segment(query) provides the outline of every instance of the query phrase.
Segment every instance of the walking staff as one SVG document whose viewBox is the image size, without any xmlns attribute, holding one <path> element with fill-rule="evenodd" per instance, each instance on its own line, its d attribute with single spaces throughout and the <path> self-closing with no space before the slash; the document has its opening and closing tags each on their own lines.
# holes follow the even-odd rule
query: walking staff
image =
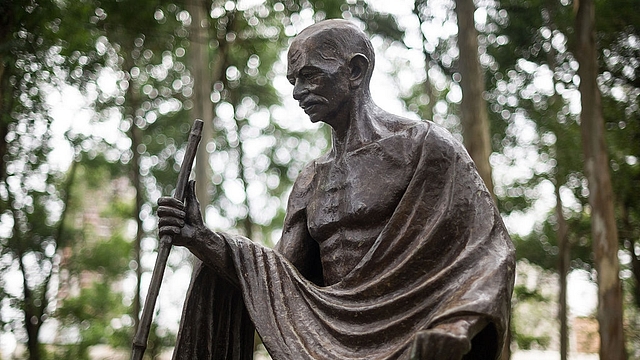
<svg viewBox="0 0 640 360">
<path fill-rule="evenodd" d="M 154 309 L 163 277 L 165 268 L 172 244 L 172 237 L 169 235 L 163 235 L 160 240 L 160 245 L 151 281 L 138 328 L 133 341 L 131 360 L 142 360 L 147 345 Z M 192 127 L 189 137 L 184 159 L 181 166 L 177 183 L 174 195 L 176 199 L 183 200 L 185 191 L 190 175 L 192 167 L 200 140 L 203 126 L 203 121 L 197 118 Z"/>
</svg>

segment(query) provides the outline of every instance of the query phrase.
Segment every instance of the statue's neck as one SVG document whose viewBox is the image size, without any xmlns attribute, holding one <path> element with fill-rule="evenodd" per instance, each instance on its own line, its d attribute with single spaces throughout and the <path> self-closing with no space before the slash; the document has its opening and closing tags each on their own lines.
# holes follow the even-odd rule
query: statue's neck
<svg viewBox="0 0 640 360">
<path fill-rule="evenodd" d="M 339 159 L 348 153 L 354 151 L 367 144 L 378 140 L 381 136 L 379 126 L 380 121 L 379 117 L 382 111 L 372 100 L 369 94 L 362 94 L 349 103 L 351 110 L 345 120 L 338 122 L 339 126 L 332 126 L 332 154 L 334 158 Z"/>
</svg>

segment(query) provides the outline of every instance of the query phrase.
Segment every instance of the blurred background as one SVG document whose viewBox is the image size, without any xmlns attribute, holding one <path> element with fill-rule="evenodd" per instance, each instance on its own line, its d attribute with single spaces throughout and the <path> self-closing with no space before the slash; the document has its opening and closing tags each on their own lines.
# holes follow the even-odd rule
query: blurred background
<svg viewBox="0 0 640 360">
<path fill-rule="evenodd" d="M 271 247 L 279 239 L 289 189 L 302 166 L 330 147 L 328 127 L 312 124 L 291 98 L 292 86 L 286 81 L 286 50 L 293 36 L 312 23 L 329 18 L 351 19 L 370 35 L 377 57 L 372 87 L 373 99 L 388 111 L 416 119 L 429 119 L 447 128 L 465 144 L 495 199 L 516 246 L 518 263 L 508 347 L 503 350 L 503 359 L 611 359 L 640 358 L 640 139 L 640 17 L 634 0 L 429 0 L 237 0 L 0 0 L 0 359 L 127 359 L 154 265 L 158 243 L 155 210 L 158 197 L 172 194 L 192 119 L 205 119 L 205 128 L 194 170 L 202 211 L 210 228 L 242 234 Z M 156 308 L 147 355 L 151 358 L 170 358 L 193 261 L 185 249 L 173 248 Z M 266 359 L 266 351 L 258 344 L 255 359 Z"/>
</svg>

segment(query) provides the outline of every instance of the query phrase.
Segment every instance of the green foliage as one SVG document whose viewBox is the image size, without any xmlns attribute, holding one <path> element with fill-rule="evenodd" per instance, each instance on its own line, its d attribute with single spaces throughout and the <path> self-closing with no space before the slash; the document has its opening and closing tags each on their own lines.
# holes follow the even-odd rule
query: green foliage
<svg viewBox="0 0 640 360">
<path fill-rule="evenodd" d="M 574 59 L 573 12 L 570 6 L 561 6 L 554 2 L 509 1 L 500 3 L 509 16 L 502 29 L 508 40 L 503 46 L 487 48 L 500 65 L 492 80 L 496 90 L 489 99 L 496 129 L 503 132 L 503 136 L 494 135 L 494 146 L 504 155 L 519 143 L 518 134 L 508 131 L 515 116 L 523 115 L 534 123 L 538 136 L 532 144 L 542 159 L 552 159 L 548 170 L 537 171 L 517 183 L 524 188 L 516 192 L 512 186 L 498 193 L 502 210 L 523 210 L 534 204 L 536 199 L 527 195 L 526 190 L 548 181 L 560 189 L 565 207 L 563 213 L 568 222 L 571 253 L 571 268 L 592 269 L 593 256 L 591 251 L 590 208 L 587 204 L 588 191 L 583 170 L 577 112 L 570 110 L 570 93 L 577 91 L 576 70 L 578 65 Z M 599 84 L 602 95 L 603 112 L 606 120 L 607 142 L 621 244 L 631 259 L 622 265 L 621 276 L 640 276 L 636 239 L 640 236 L 633 227 L 637 225 L 637 196 L 631 188 L 638 188 L 637 164 L 638 148 L 638 68 L 639 48 L 635 42 L 637 35 L 637 12 L 631 10 L 629 0 L 612 2 L 596 1 L 597 41 L 601 54 Z M 556 233 L 557 223 L 555 214 L 550 216 L 527 237 L 516 239 L 518 257 L 529 260 L 547 269 L 555 269 L 557 261 Z M 536 78 L 540 76 L 540 69 L 552 72 L 553 87 L 546 91 L 542 88 L 535 91 Z M 515 201 L 510 194 L 522 195 Z M 633 330 L 626 335 L 633 337 Z"/>
<path fill-rule="evenodd" d="M 514 338 L 514 342 L 517 344 L 519 349 L 528 350 L 541 348 L 545 349 L 548 347 L 551 340 L 549 336 L 544 336 L 540 337 L 528 335 L 520 333 L 515 333 Z"/>
<path fill-rule="evenodd" d="M 518 349 L 527 350 L 533 349 L 542 350 L 547 349 L 551 343 L 554 336 L 553 328 L 557 326 L 554 318 L 549 316 L 549 312 L 553 312 L 555 304 L 554 299 L 554 278 L 549 271 L 543 269 L 528 260 L 519 260 L 517 264 L 517 276 L 512 299 L 511 336 Z"/>
<path fill-rule="evenodd" d="M 49 299 L 51 279 L 58 266 L 56 251 L 67 241 L 66 207 L 75 172 L 73 165 L 67 174 L 52 163 L 51 153 L 54 148 L 51 135 L 51 118 L 48 111 L 47 94 L 60 88 L 73 68 L 73 81 L 80 87 L 88 78 L 83 75 L 86 66 L 93 63 L 93 58 L 87 57 L 78 63 L 81 54 L 89 49 L 87 41 L 79 41 L 88 33 L 77 31 L 77 22 L 62 22 L 64 11 L 83 13 L 84 6 L 78 2 L 68 2 L 62 10 L 60 1 L 5 1 L 0 4 L 0 140 L 0 213 L 2 217 L 2 234 L 0 240 L 3 276 L 10 275 L 24 278 L 23 287 L 17 291 L 4 289 L 6 282 L 1 282 L 3 299 L 0 311 L 4 314 L 9 306 L 22 312 L 24 317 L 4 318 L 19 340 L 27 343 L 30 358 L 38 359 L 42 350 L 38 343 L 38 335 L 42 324 L 50 315 Z M 60 32 L 77 35 L 64 40 L 59 37 Z M 77 45 L 73 57 L 68 46 L 71 42 Z"/>
<path fill-rule="evenodd" d="M 71 260 L 78 269 L 92 272 L 110 278 L 116 278 L 122 275 L 128 268 L 128 259 L 132 250 L 131 241 L 126 241 L 120 235 L 116 235 L 106 241 L 101 241 L 90 248 L 84 247 L 75 252 L 79 255 L 71 257 Z"/>
<path fill-rule="evenodd" d="M 577 63 L 572 52 L 574 12 L 570 3 L 510 0 L 484 5 L 487 16 L 486 24 L 478 24 L 481 62 L 486 72 L 486 97 L 491 121 L 495 191 L 499 208 L 506 218 L 534 212 L 556 188 L 563 201 L 562 215 L 568 222 L 572 269 L 592 270 L 593 266 L 587 181 L 584 177 L 578 111 L 574 108 L 577 91 Z M 619 226 L 624 247 L 633 259 L 628 266 L 640 276 L 640 260 L 637 243 L 639 219 L 636 205 L 638 197 L 631 189 L 638 189 L 638 120 L 638 89 L 640 48 L 637 44 L 637 12 L 632 10 L 630 1 L 621 0 L 613 3 L 603 1 L 597 2 L 598 33 L 597 38 L 601 50 L 602 74 L 599 78 L 607 126 L 609 153 L 618 209 Z M 441 121 L 449 116 L 432 110 L 435 103 L 448 101 L 447 92 L 456 87 L 456 57 L 451 55 L 455 45 L 450 38 L 429 39 L 425 36 L 422 50 L 431 71 L 447 75 L 446 86 L 440 85 L 436 91 L 428 84 L 418 84 L 405 100 L 409 108 L 423 114 L 433 114 L 433 119 L 448 125 L 454 121 Z M 558 215 L 552 208 L 542 215 L 538 209 L 535 215 L 540 219 L 529 235 L 513 235 L 518 259 L 528 261 L 552 272 L 558 267 Z M 414 12 L 422 24 L 428 25 L 450 21 L 452 1 L 436 12 L 432 3 L 417 1 Z M 548 338 L 527 335 L 517 326 L 513 336 L 520 348 L 545 347 L 550 343 Z M 542 301 L 534 292 L 516 287 L 515 301 Z M 455 104 L 447 104 L 447 111 L 455 113 Z M 448 127 L 456 131 L 456 125 Z"/>
<path fill-rule="evenodd" d="M 62 252 L 63 257 L 59 279 L 60 283 L 58 296 L 59 304 L 54 315 L 59 322 L 62 344 L 55 344 L 54 353 L 57 357 L 67 356 L 87 360 L 90 347 L 97 344 L 107 344 L 117 348 L 128 347 L 130 342 L 132 321 L 124 294 L 118 285 L 128 273 L 133 244 L 131 239 L 126 236 L 127 223 L 131 215 L 131 199 L 130 194 L 118 192 L 123 178 L 105 171 L 104 162 L 86 161 L 79 168 L 79 174 L 84 175 L 94 172 L 103 173 L 101 177 L 82 176 L 74 186 L 73 206 L 69 206 L 70 216 L 81 220 L 74 223 L 73 239 Z"/>
<path fill-rule="evenodd" d="M 629 358 L 637 359 L 640 355 L 640 311 L 638 306 L 625 306 L 624 310 L 625 314 L 625 331 L 626 347 L 629 354 Z M 633 303 L 635 295 L 630 291 L 624 291 L 626 292 L 625 296 L 627 304 Z M 623 285 L 625 290 L 630 289 L 632 287 Z"/>
<path fill-rule="evenodd" d="M 516 247 L 516 258 L 519 260 L 526 260 L 548 271 L 556 271 L 559 262 L 558 255 L 557 226 L 555 215 L 549 215 L 545 221 L 541 224 L 541 229 L 524 236 L 515 235 L 511 237 Z M 582 213 L 576 217 L 568 219 L 568 225 L 571 230 L 570 239 L 570 260 L 572 269 L 583 269 L 589 271 L 594 267 L 590 237 L 590 219 L 586 214 Z"/>
<path fill-rule="evenodd" d="M 449 54 L 458 51 L 456 37 L 449 33 L 425 33 L 424 27 L 443 28 L 448 24 L 452 24 L 456 22 L 453 1 L 441 2 L 434 6 L 427 1 L 422 0 L 416 1 L 413 11 L 420 25 L 421 45 L 419 49 L 425 59 L 425 78 L 401 97 L 410 111 L 415 112 L 423 119 L 430 120 L 444 126 L 453 133 L 461 134 L 458 114 L 459 104 L 448 100 L 447 95 L 454 88 L 459 88 L 458 82 L 452 78 L 457 66 L 458 57 L 453 57 Z M 403 44 L 409 48 L 407 40 L 403 38 Z"/>
<path fill-rule="evenodd" d="M 107 344 L 122 346 L 121 342 L 112 340 L 119 338 L 131 336 L 129 331 L 123 331 L 119 322 L 123 314 L 127 312 L 127 308 L 122 303 L 122 295 L 114 292 L 110 282 L 100 281 L 94 281 L 91 286 L 82 288 L 79 295 L 65 300 L 63 305 L 56 311 L 56 317 L 61 323 L 61 329 L 64 330 L 77 332 L 80 339 L 75 345 L 68 345 L 61 348 L 62 352 L 61 356 L 72 356 L 79 359 L 89 359 L 88 352 L 89 347 L 96 344 Z"/>
</svg>

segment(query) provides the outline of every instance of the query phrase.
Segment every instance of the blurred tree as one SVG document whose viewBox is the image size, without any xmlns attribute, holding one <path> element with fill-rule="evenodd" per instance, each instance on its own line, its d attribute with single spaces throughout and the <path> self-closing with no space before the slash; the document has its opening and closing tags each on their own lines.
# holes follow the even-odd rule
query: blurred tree
<svg viewBox="0 0 640 360">
<path fill-rule="evenodd" d="M 109 344 L 115 347 L 121 347 L 125 338 L 128 345 L 130 334 L 128 330 L 133 320 L 127 313 L 122 291 L 116 285 L 125 275 L 129 268 L 129 256 L 133 242 L 133 234 L 127 234 L 127 227 L 135 197 L 127 180 L 116 164 L 106 161 L 102 155 L 92 159 L 86 156 L 81 162 L 74 163 L 77 179 L 70 191 L 70 199 L 67 203 L 68 218 L 74 220 L 67 223 L 69 241 L 61 251 L 61 262 L 58 277 L 57 309 L 54 314 L 59 324 L 57 331 L 57 343 L 52 355 L 57 358 L 89 359 L 89 347 L 98 344 Z"/>
<path fill-rule="evenodd" d="M 598 273 L 598 318 L 600 326 L 600 356 L 612 359 L 626 359 L 623 325 L 622 290 L 619 274 L 620 267 L 618 257 L 618 234 L 614 212 L 613 196 L 609 168 L 609 161 L 605 141 L 603 112 L 600 92 L 597 81 L 599 70 L 597 60 L 597 52 L 595 34 L 595 2 L 588 0 L 580 0 L 576 15 L 576 54 L 579 64 L 581 104 L 582 109 L 580 118 L 585 171 L 589 185 L 589 202 L 591 209 L 593 245 L 596 269 Z"/>
<path fill-rule="evenodd" d="M 213 104 L 210 98 L 214 83 L 220 80 L 221 76 L 223 60 L 226 52 L 225 48 L 218 48 L 216 60 L 212 65 L 210 58 L 211 53 L 210 44 L 212 40 L 210 27 L 211 23 L 209 13 L 211 6 L 211 0 L 189 0 L 186 4 L 186 9 L 191 15 L 189 30 L 189 47 L 188 54 L 189 62 L 188 67 L 193 76 L 194 90 L 192 98 L 193 104 L 190 115 L 195 119 L 202 119 L 204 123 L 202 132 L 202 136 L 205 140 L 198 150 L 195 170 L 196 192 L 201 205 L 201 211 L 204 215 L 207 206 L 211 203 L 211 169 L 209 165 L 210 149 L 205 145 L 213 136 Z"/>
<path fill-rule="evenodd" d="M 453 31 L 456 27 L 455 0 L 434 1 L 416 0 L 412 11 L 419 23 L 420 48 L 424 58 L 424 79 L 416 85 L 412 91 L 403 97 L 408 109 L 417 112 L 421 118 L 431 120 L 444 126 L 455 134 L 462 133 L 460 119 L 458 115 L 461 111 L 458 106 L 462 96 L 454 95 L 459 93 L 460 74 L 454 75 L 457 71 L 459 50 L 457 43 L 457 31 Z M 404 43 L 409 49 L 413 46 L 405 39 Z"/>
<path fill-rule="evenodd" d="M 282 19 L 288 19 L 291 13 L 290 9 L 281 3 L 269 2 L 247 7 L 241 3 L 212 1 L 194 11 L 191 22 L 191 46 L 188 51 L 193 52 L 191 68 L 201 74 L 212 74 L 207 78 L 194 77 L 195 81 L 205 85 L 196 86 L 194 95 L 195 107 L 202 114 L 213 114 L 206 121 L 204 139 L 199 149 L 198 190 L 205 215 L 209 210 L 218 223 L 213 226 L 230 229 L 239 223 L 241 232 L 253 239 L 270 241 L 260 235 L 271 235 L 266 231 L 258 231 L 259 236 L 254 236 L 255 227 L 269 224 L 272 220 L 264 213 L 265 207 L 273 216 L 278 210 L 278 200 L 287 186 L 287 180 L 272 161 L 270 152 L 281 146 L 278 142 L 287 140 L 291 135 L 281 132 L 274 138 L 273 134 L 278 124 L 272 121 L 270 107 L 279 104 L 279 98 L 272 83 L 274 77 L 273 68 L 286 41 Z M 267 174 L 273 176 L 273 188 L 266 187 Z M 290 6 L 296 8 L 297 4 L 291 1 Z M 262 204 L 262 209 L 255 206 L 257 202 Z M 206 28 L 201 28 L 202 24 L 211 24 Z M 250 193 L 249 187 L 254 187 L 254 193 Z M 211 11 L 202 12 L 203 7 Z M 265 176 L 261 180 L 255 176 Z M 214 167 L 212 175 L 210 165 Z M 284 186 L 278 186 L 282 180 Z M 209 126 L 216 131 L 209 131 Z"/>
<path fill-rule="evenodd" d="M 499 71 L 491 81 L 495 84 L 489 87 L 490 114 L 496 119 L 515 113 L 523 113 L 536 124 L 539 157 L 545 157 L 551 173 L 538 166 L 529 181 L 517 181 L 505 189 L 498 186 L 497 190 L 503 211 L 510 208 L 520 211 L 534 205 L 536 192 L 529 190 L 550 181 L 554 186 L 557 201 L 555 214 L 549 217 L 544 225 L 534 230 L 535 234 L 525 241 L 517 240 L 519 253 L 540 264 L 549 263 L 548 259 L 562 258 L 563 250 L 555 246 L 570 248 L 561 242 L 562 219 L 566 217 L 570 245 L 573 247 L 570 264 L 572 269 L 584 267 L 588 270 L 592 267 L 593 251 L 587 251 L 590 239 L 586 232 L 590 219 L 588 201 L 589 191 L 576 144 L 578 140 L 578 112 L 572 109 L 571 100 L 579 82 L 577 75 L 578 64 L 569 49 L 573 50 L 574 12 L 566 3 L 509 1 L 501 3 L 509 19 L 505 32 L 507 43 L 498 47 L 488 47 L 501 66 L 515 63 L 510 58 L 517 57 L 514 68 Z M 614 3 L 597 2 L 597 34 L 600 64 L 598 81 L 602 92 L 611 170 L 618 173 L 613 178 L 620 230 L 625 228 L 625 208 L 633 210 L 636 196 L 627 191 L 637 180 L 636 150 L 634 119 L 637 115 L 637 91 L 633 84 L 637 60 L 636 30 L 633 25 L 638 23 L 630 1 Z M 494 143 L 501 151 L 494 158 L 501 168 L 508 162 L 507 158 L 518 154 L 521 162 L 525 160 L 524 153 L 515 151 L 514 145 L 518 144 L 517 132 L 509 131 L 509 124 L 503 137 L 494 136 Z M 636 255 L 633 231 L 621 237 L 622 245 L 628 252 L 632 268 Z M 536 90 L 536 82 L 542 85 L 545 72 L 551 74 L 552 84 L 547 90 Z M 492 128 L 501 129 L 500 122 L 493 121 Z M 539 250 L 548 257 L 535 255 Z M 538 242 L 534 247 L 526 241 Z M 559 231 L 556 235 L 553 226 Z M 633 214 L 629 220 L 633 223 Z M 519 193 L 525 196 L 514 196 Z"/>
<path fill-rule="evenodd" d="M 578 85 L 576 73 L 578 65 L 569 49 L 573 49 L 572 38 L 574 15 L 570 7 L 550 2 L 527 2 L 511 1 L 500 4 L 510 16 L 505 32 L 507 43 L 489 50 L 501 66 L 515 63 L 514 68 L 499 71 L 492 80 L 495 84 L 489 96 L 491 112 L 497 118 L 515 113 L 524 114 L 536 123 L 538 155 L 547 162 L 549 171 L 538 165 L 529 181 L 519 181 L 505 189 L 498 188 L 503 211 L 510 208 L 520 211 L 534 204 L 536 192 L 526 190 L 550 181 L 554 186 L 557 201 L 555 214 L 547 219 L 547 224 L 533 231 L 538 234 L 543 231 L 544 237 L 533 235 L 529 240 L 539 242 L 536 250 L 525 242 L 518 242 L 519 253 L 540 264 L 548 263 L 548 259 L 561 258 L 564 251 L 555 246 L 563 247 L 561 240 L 562 221 L 566 216 L 569 240 L 572 245 L 571 268 L 592 267 L 592 251 L 587 251 L 590 240 L 586 232 L 589 222 L 587 199 L 589 193 L 578 150 L 575 145 L 578 141 L 577 111 L 571 111 L 571 99 Z M 613 171 L 621 167 L 627 176 L 613 177 L 616 199 L 620 197 L 633 182 L 634 165 L 627 164 L 627 157 L 633 159 L 635 150 L 627 145 L 634 132 L 630 116 L 634 116 L 634 91 L 627 76 L 611 76 L 617 68 L 619 75 L 626 66 L 626 73 L 631 74 L 629 65 L 634 63 L 633 46 L 624 45 L 625 41 L 618 42 L 614 39 L 633 39 L 633 12 L 620 10 L 632 5 L 622 1 L 615 6 L 600 4 L 598 34 L 601 55 L 600 88 L 604 93 L 605 115 L 609 139 L 615 136 L 616 141 L 609 141 L 609 154 L 618 158 L 609 163 Z M 515 152 L 513 146 L 518 143 L 517 133 L 507 127 L 505 135 L 498 143 L 500 152 L 494 159 L 503 166 L 510 154 L 519 155 L 521 163 L 524 159 L 522 152 Z M 551 75 L 552 83 L 547 89 L 536 89 L 536 83 L 541 84 L 546 72 Z M 547 260 L 536 255 L 536 251 L 546 252 Z M 612 96 L 623 89 L 619 94 L 629 94 L 629 97 Z M 500 129 L 500 122 L 494 122 L 493 129 Z M 519 200 L 514 195 L 519 193 L 525 195 Z M 631 242 L 627 241 L 625 246 L 631 249 Z M 619 56 L 620 51 L 629 56 Z M 510 60 L 515 54 L 517 61 Z M 569 201 L 563 204 L 562 197 Z M 559 231 L 556 235 L 553 226 Z"/>
<path fill-rule="evenodd" d="M 434 65 L 432 60 L 427 38 L 424 31 L 419 30 L 421 43 L 420 49 L 425 60 L 425 78 L 422 84 L 417 85 L 421 88 L 415 90 L 413 96 L 414 97 L 418 94 L 427 96 L 421 101 L 418 99 L 405 98 L 405 102 L 407 102 L 409 106 L 414 105 L 414 110 L 420 113 L 421 118 L 429 120 L 434 120 L 434 112 L 433 107 L 436 102 L 436 90 L 433 85 L 429 74 L 430 68 Z M 426 0 L 415 0 L 413 8 L 413 13 L 421 25 L 428 22 L 430 17 L 430 8 Z M 421 104 L 423 106 L 417 106 L 417 104 Z"/>
<path fill-rule="evenodd" d="M 12 294 L 12 304 L 24 311 L 24 321 L 12 321 L 12 328 L 19 338 L 26 338 L 32 359 L 39 358 L 38 331 L 53 308 L 49 302 L 55 290 L 48 287 L 58 267 L 57 249 L 67 246 L 72 237 L 63 230 L 69 190 L 72 185 L 74 171 L 70 171 L 66 181 L 63 172 L 51 159 L 51 118 L 47 111 L 45 90 L 51 90 L 67 82 L 82 89 L 89 99 L 97 100 L 96 122 L 109 121 L 124 103 L 126 90 L 133 89 L 147 96 L 148 101 L 132 105 L 131 95 L 120 129 L 122 134 L 130 134 L 133 149 L 122 151 L 120 138 L 113 144 L 99 139 L 113 134 L 98 134 L 95 139 L 83 139 L 84 134 L 69 132 L 66 137 L 75 144 L 75 160 L 80 161 L 85 156 L 103 155 L 111 162 L 127 166 L 135 163 L 135 170 L 130 172 L 133 184 L 166 184 L 167 171 L 175 175 L 174 166 L 181 153 L 172 140 L 186 137 L 184 128 L 175 122 L 162 128 L 158 137 L 144 136 L 138 129 L 161 117 L 171 123 L 171 117 L 182 104 L 171 96 L 174 92 L 189 91 L 188 81 L 182 85 L 184 65 L 174 60 L 178 56 L 158 50 L 167 45 L 180 36 L 180 27 L 172 25 L 168 34 L 156 28 L 166 21 L 165 12 L 176 24 L 175 5 L 163 10 L 160 5 L 147 2 L 134 5 L 141 12 L 131 11 L 132 4 L 105 2 L 103 8 L 90 1 L 65 2 L 32 1 L 28 2 L 2 3 L 2 41 L 0 61 L 1 66 L 2 98 L 2 168 L 1 215 L 3 219 L 3 270 L 11 271 L 16 263 L 24 281 L 22 296 Z M 148 189 L 153 194 L 154 186 L 138 187 L 135 216 L 138 222 L 139 235 L 143 230 L 142 217 L 148 217 L 151 207 L 142 209 L 144 195 L 140 189 Z M 117 57 L 122 45 L 109 43 L 106 33 L 130 46 L 126 57 Z M 130 65 L 127 73 L 119 71 L 119 65 L 132 58 L 138 59 L 137 67 Z M 145 49 L 145 37 L 141 30 L 151 33 Z M 146 148 L 160 156 L 145 155 Z M 61 21 L 63 15 L 75 21 Z M 21 326 L 25 326 L 26 334 L 22 335 Z M 81 342 L 86 345 L 88 340 L 81 337 Z M 135 269 L 142 269 L 138 260 Z M 155 170 L 154 177 L 147 176 Z"/>
<path fill-rule="evenodd" d="M 602 107 L 605 123 L 604 127 L 616 208 L 616 217 L 622 251 L 625 255 L 620 257 L 623 269 L 621 275 L 633 295 L 633 301 L 626 301 L 624 312 L 624 328 L 629 358 L 638 358 L 640 351 L 637 340 L 640 333 L 638 325 L 638 309 L 640 302 L 640 206 L 637 190 L 640 186 L 640 114 L 639 110 L 640 80 L 640 26 L 640 15 L 635 10 L 636 2 L 628 0 L 617 0 L 609 2 L 596 2 L 596 32 L 599 72 L 598 82 L 602 95 Z"/>
<path fill-rule="evenodd" d="M 482 95 L 484 91 L 484 80 L 483 69 L 478 58 L 479 53 L 477 24 L 474 19 L 475 6 L 472 1 L 429 1 L 417 0 L 414 5 L 413 12 L 419 22 L 420 48 L 425 60 L 425 77 L 405 99 L 409 109 L 418 112 L 422 118 L 432 120 L 445 126 L 454 133 L 462 133 L 462 139 L 471 156 L 474 160 L 483 179 L 493 195 L 493 184 L 489 159 L 491 148 L 489 125 L 485 100 Z M 436 27 L 441 31 L 430 31 Z M 457 26 L 457 31 L 449 30 Z M 461 102 L 460 109 L 456 106 Z"/>
<path fill-rule="evenodd" d="M 569 239 L 580 236 L 576 222 L 570 218 L 580 219 L 579 214 L 563 205 L 561 193 L 569 189 L 569 181 L 577 176 L 581 177 L 578 149 L 574 146 L 577 142 L 577 130 L 576 117 L 568 111 L 571 91 L 576 91 L 573 84 L 572 55 L 567 51 L 564 30 L 571 25 L 568 7 L 547 1 L 532 2 L 510 1 L 501 4 L 509 20 L 501 26 L 503 30 L 495 39 L 499 46 L 489 46 L 489 53 L 496 57 L 499 67 L 491 82 L 490 105 L 494 127 L 502 130 L 494 134 L 494 143 L 501 152 L 494 159 L 499 164 L 517 167 L 523 160 L 523 155 L 537 157 L 534 171 L 518 179 L 503 173 L 499 182 L 507 186 L 497 189 L 501 207 L 507 213 L 521 211 L 534 206 L 544 186 L 552 185 L 556 200 L 555 210 L 533 236 L 523 239 L 515 238 L 522 256 L 549 269 L 555 269 L 559 275 L 559 289 L 560 353 L 563 360 L 568 355 L 568 336 L 566 290 L 566 280 L 571 257 Z M 579 193 L 572 196 L 571 202 L 579 201 L 578 211 L 585 202 Z M 589 251 L 575 251 L 589 262 Z M 522 136 L 525 131 L 535 135 Z M 574 264 L 580 266 L 585 260 Z M 533 247 L 528 242 L 538 243 Z M 537 256 L 534 250 L 542 252 Z M 504 181 L 507 176 L 512 178 Z"/>
<path fill-rule="evenodd" d="M 52 119 L 48 111 L 47 94 L 52 91 L 59 91 L 67 80 L 80 86 L 89 80 L 82 70 L 94 63 L 96 57 L 84 56 L 88 50 L 86 33 L 79 31 L 81 24 L 61 22 L 64 11 L 84 12 L 82 4 L 72 3 L 63 5 L 57 1 L 41 1 L 0 2 L 0 214 L 2 231 L 0 237 L 0 269 L 3 278 L 8 275 L 20 277 L 22 281 L 19 290 L 6 287 L 7 282 L 0 282 L 4 299 L 0 299 L 3 315 L 15 308 L 23 314 L 21 319 L 11 317 L 5 320 L 9 325 L 10 331 L 27 344 L 30 359 L 39 359 L 43 357 L 38 337 L 43 324 L 53 309 L 51 297 L 55 290 L 50 284 L 59 264 L 57 251 L 67 240 L 65 229 L 66 207 L 69 191 L 74 181 L 75 166 L 66 174 L 51 156 L 53 148 L 51 125 Z M 62 41 L 60 34 L 76 34 Z"/>
<path fill-rule="evenodd" d="M 547 315 L 553 308 L 554 275 L 552 271 L 545 270 L 525 260 L 518 262 L 516 280 L 512 300 L 514 311 L 511 326 L 520 330 L 512 332 L 512 340 L 519 349 L 527 350 L 545 348 L 552 342 L 555 321 Z M 533 313 L 533 317 L 529 316 Z"/>
<path fill-rule="evenodd" d="M 463 142 L 471 157 L 474 161 L 481 177 L 492 195 L 494 194 L 489 157 L 491 153 L 491 148 L 489 122 L 487 112 L 487 105 L 483 95 L 485 88 L 484 76 L 478 58 L 478 33 L 475 26 L 474 14 L 476 9 L 473 0 L 456 0 L 455 10 L 458 22 L 458 39 L 459 57 L 458 70 L 461 78 L 460 83 L 462 90 L 461 119 Z"/>
<path fill-rule="evenodd" d="M 597 9 L 596 25 L 599 56 L 598 56 L 602 82 L 603 110 L 606 122 L 607 144 L 611 161 L 611 167 L 614 174 L 612 178 L 614 192 L 620 211 L 618 226 L 620 230 L 621 241 L 626 242 L 624 246 L 630 253 L 634 260 L 632 267 L 636 284 L 640 278 L 640 268 L 637 266 L 640 252 L 633 250 L 640 236 L 637 230 L 633 230 L 633 224 L 637 224 L 640 207 L 636 190 L 638 186 L 640 165 L 637 160 L 640 155 L 640 150 L 638 118 L 639 114 L 638 97 L 640 89 L 640 29 L 640 16 L 632 9 L 637 5 L 631 0 L 617 0 L 608 4 L 596 3 Z M 635 301 L 640 307 L 640 287 L 635 285 Z"/>
<path fill-rule="evenodd" d="M 121 153 L 117 161 L 128 170 L 129 179 L 135 190 L 135 203 L 131 214 L 136 223 L 136 233 L 133 252 L 137 280 L 136 295 L 132 305 L 133 329 L 137 328 L 141 304 L 143 264 L 141 244 L 144 238 L 152 235 L 148 225 L 145 230 L 144 219 L 150 215 L 150 210 L 161 189 L 171 189 L 175 182 L 176 172 L 175 168 L 182 153 L 176 145 L 182 143 L 188 128 L 187 118 L 182 106 L 183 93 L 191 94 L 190 80 L 185 74 L 186 68 L 178 59 L 185 54 L 180 42 L 186 38 L 185 23 L 187 14 L 171 2 L 130 2 L 126 1 L 114 2 L 86 1 L 87 5 L 94 9 L 96 16 L 86 19 L 93 23 L 99 35 L 95 48 L 102 52 L 107 60 L 106 66 L 95 71 L 116 84 L 116 89 L 110 93 L 103 89 L 97 107 L 105 112 L 114 111 L 120 122 L 120 132 L 129 139 L 130 148 Z"/>
</svg>

